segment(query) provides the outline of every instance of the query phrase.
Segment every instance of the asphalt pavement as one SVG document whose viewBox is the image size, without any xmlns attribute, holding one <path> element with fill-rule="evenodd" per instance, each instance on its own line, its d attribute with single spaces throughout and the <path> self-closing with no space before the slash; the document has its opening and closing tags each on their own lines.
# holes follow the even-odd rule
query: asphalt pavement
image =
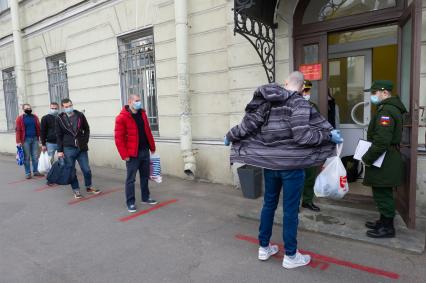
<svg viewBox="0 0 426 283">
<path fill-rule="evenodd" d="M 312 255 L 313 261 L 310 266 L 289 270 L 281 268 L 282 254 L 263 263 L 257 259 L 257 222 L 241 219 L 237 215 L 241 207 L 253 204 L 251 200 L 242 199 L 241 192 L 231 187 L 164 176 L 162 184 L 150 183 L 152 197 L 160 201 L 158 205 L 152 206 L 140 204 L 140 193 L 137 189 L 138 209 L 137 214 L 129 214 L 126 209 L 123 188 L 125 172 L 117 169 L 92 167 L 94 185 L 104 193 L 74 201 L 70 186 L 47 187 L 44 179 L 25 180 L 23 168 L 17 166 L 12 156 L 0 155 L 0 283 L 31 282 L 49 283 L 94 282 L 130 282 L 308 282 L 426 282 L 426 256 L 406 254 L 385 248 L 308 232 L 298 232 L 299 249 Z M 275 226 L 272 241 L 282 244 L 280 226 Z"/>
</svg>

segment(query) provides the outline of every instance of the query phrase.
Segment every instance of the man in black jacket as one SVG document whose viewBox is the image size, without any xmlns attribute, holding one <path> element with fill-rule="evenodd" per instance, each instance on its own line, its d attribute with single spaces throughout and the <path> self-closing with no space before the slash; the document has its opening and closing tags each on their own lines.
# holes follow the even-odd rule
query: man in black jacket
<svg viewBox="0 0 426 283">
<path fill-rule="evenodd" d="M 41 122 L 41 132 L 40 136 L 42 147 L 43 152 L 47 152 L 52 162 L 55 153 L 57 150 L 56 133 L 55 129 L 56 119 L 59 113 L 59 104 L 53 101 L 50 105 L 49 114 L 42 117 Z"/>
<path fill-rule="evenodd" d="M 73 102 L 67 98 L 61 101 L 64 112 L 59 115 L 56 121 L 56 130 L 58 150 L 58 158 L 65 158 L 65 162 L 67 166 L 75 167 L 75 163 L 77 160 L 84 175 L 85 184 L 87 193 L 97 194 L 101 191 L 92 187 L 92 176 L 89 164 L 88 153 L 88 144 L 90 133 L 89 125 L 83 113 L 73 109 Z M 82 198 L 80 191 L 79 182 L 76 176 L 71 182 L 71 186 L 76 199 Z"/>
</svg>

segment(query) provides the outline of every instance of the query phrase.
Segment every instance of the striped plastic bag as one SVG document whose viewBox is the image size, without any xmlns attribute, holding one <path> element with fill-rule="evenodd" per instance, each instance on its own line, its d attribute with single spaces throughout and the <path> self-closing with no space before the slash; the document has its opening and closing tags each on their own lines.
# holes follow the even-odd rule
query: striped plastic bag
<svg viewBox="0 0 426 283">
<path fill-rule="evenodd" d="M 149 179 L 157 183 L 161 183 L 162 181 L 161 172 L 161 168 L 160 157 L 158 154 L 154 154 L 150 156 L 150 175 Z"/>
</svg>

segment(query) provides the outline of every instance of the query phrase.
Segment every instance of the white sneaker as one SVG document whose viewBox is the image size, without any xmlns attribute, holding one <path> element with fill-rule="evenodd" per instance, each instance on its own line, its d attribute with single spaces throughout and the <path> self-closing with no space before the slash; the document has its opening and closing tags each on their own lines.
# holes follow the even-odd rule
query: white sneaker
<svg viewBox="0 0 426 283">
<path fill-rule="evenodd" d="M 271 245 L 271 244 L 267 247 L 259 247 L 258 255 L 258 259 L 263 261 L 267 260 L 272 256 L 278 253 L 279 251 L 279 247 L 276 245 Z"/>
<path fill-rule="evenodd" d="M 284 257 L 282 266 L 285 268 L 290 269 L 299 267 L 304 266 L 309 264 L 311 260 L 311 256 L 309 255 L 303 255 L 298 251 L 297 251 L 294 258 L 293 259 L 286 255 Z"/>
</svg>

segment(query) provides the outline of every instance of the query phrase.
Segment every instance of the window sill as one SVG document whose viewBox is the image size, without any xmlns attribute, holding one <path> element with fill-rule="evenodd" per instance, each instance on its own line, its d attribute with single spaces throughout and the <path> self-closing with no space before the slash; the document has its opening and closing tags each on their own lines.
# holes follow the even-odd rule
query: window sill
<svg viewBox="0 0 426 283">
<path fill-rule="evenodd" d="M 1 17 L 6 14 L 9 13 L 10 13 L 10 8 L 6 8 L 6 9 L 0 11 L 0 17 Z"/>
</svg>

